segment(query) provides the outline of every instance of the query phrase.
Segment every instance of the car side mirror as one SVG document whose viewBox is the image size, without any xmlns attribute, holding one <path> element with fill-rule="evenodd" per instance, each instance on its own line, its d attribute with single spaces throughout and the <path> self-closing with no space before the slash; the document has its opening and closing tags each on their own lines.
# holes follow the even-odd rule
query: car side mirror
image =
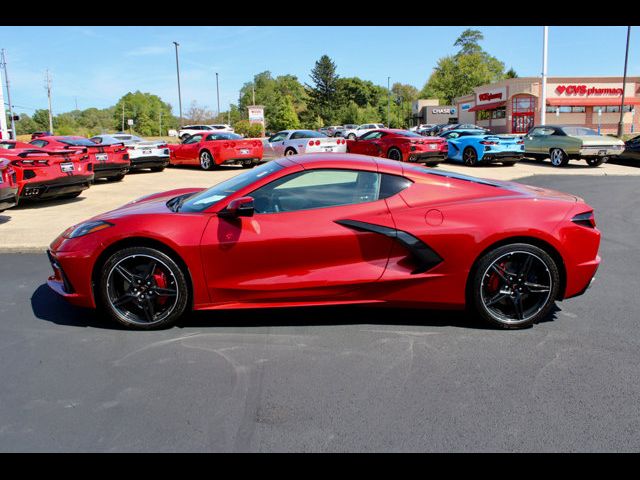
<svg viewBox="0 0 640 480">
<path fill-rule="evenodd" d="M 242 197 L 232 200 L 225 209 L 219 212 L 218 215 L 225 218 L 252 217 L 255 211 L 254 202 L 254 198 L 246 196 L 248 197 Z"/>
</svg>

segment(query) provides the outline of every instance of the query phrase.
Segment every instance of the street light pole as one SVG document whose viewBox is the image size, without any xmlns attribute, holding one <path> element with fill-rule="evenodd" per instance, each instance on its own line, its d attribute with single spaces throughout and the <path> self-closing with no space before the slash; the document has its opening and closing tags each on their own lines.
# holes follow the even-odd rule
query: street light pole
<svg viewBox="0 0 640 480">
<path fill-rule="evenodd" d="M 48 97 L 49 117 L 49 131 L 52 135 L 53 133 L 53 125 L 52 121 L 53 117 L 52 113 L 51 92 L 51 80 L 48 69 L 46 71 L 46 88 Z"/>
<path fill-rule="evenodd" d="M 629 45 L 631 26 L 627 26 L 627 33 L 626 46 L 624 68 L 623 83 L 621 104 L 620 111 L 620 118 L 618 126 L 618 137 L 622 137 L 624 130 L 623 118 L 624 112 L 624 104 L 626 84 L 627 72 L 628 55 L 629 51 Z"/>
<path fill-rule="evenodd" d="M 217 99 L 217 119 L 220 115 L 220 106 L 219 87 L 218 78 L 218 74 L 216 71 L 216 81 Z"/>
<path fill-rule="evenodd" d="M 7 93 L 7 98 L 9 106 L 9 110 L 11 119 L 12 138 L 15 139 L 17 138 L 16 134 L 14 115 L 12 108 L 12 105 L 10 91 L 10 84 L 7 69 L 7 65 L 6 58 L 5 49 L 2 49 L 1 54 L 1 62 L 3 66 L 4 70 L 4 74 L 6 83 Z M 2 88 L 1 84 L 0 88 Z"/>
<path fill-rule="evenodd" d="M 544 125 L 546 121 L 546 98 L 547 76 L 547 55 L 548 33 L 548 26 L 543 26 L 543 57 L 542 74 L 542 78 L 541 107 L 541 124 Z"/>
<path fill-rule="evenodd" d="M 178 43 L 174 41 L 173 43 L 175 46 L 176 65 L 177 73 L 178 90 L 179 102 L 179 117 L 180 119 L 179 122 L 181 128 L 182 126 L 183 121 L 182 116 L 182 107 L 181 98 L 180 77 L 179 68 L 178 49 L 179 43 Z"/>
</svg>

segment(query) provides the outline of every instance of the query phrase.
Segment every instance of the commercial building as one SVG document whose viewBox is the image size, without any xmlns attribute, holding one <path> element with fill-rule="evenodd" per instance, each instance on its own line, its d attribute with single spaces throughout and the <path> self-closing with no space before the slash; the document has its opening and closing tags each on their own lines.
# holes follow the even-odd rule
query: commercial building
<svg viewBox="0 0 640 480">
<path fill-rule="evenodd" d="M 422 124 L 437 124 L 458 123 L 457 107 L 453 105 L 439 105 L 439 99 L 420 99 L 412 102 L 412 125 L 414 126 Z"/>
<path fill-rule="evenodd" d="M 454 102 L 459 123 L 473 123 L 490 129 L 496 133 L 525 133 L 535 124 L 541 123 L 541 105 L 542 81 L 541 77 L 524 77 L 504 80 L 475 88 L 473 94 L 456 98 Z M 604 134 L 617 132 L 623 88 L 623 77 L 547 77 L 546 104 L 546 124 L 554 124 L 584 126 L 598 130 Z M 640 105 L 640 77 L 627 77 L 624 102 L 623 124 L 625 133 L 637 132 L 640 128 L 640 115 L 636 115 L 636 106 Z"/>
</svg>

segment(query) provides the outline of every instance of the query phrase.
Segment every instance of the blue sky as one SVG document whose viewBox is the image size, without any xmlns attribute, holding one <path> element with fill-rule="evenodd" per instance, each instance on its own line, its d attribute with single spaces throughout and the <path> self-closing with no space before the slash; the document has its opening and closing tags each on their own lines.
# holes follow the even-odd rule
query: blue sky
<svg viewBox="0 0 640 480">
<path fill-rule="evenodd" d="M 7 50 L 12 99 L 17 111 L 32 114 L 36 108 L 46 108 L 47 101 L 44 86 L 44 71 L 48 67 L 52 75 L 53 111 L 58 113 L 74 109 L 76 100 L 79 108 L 108 107 L 129 91 L 139 90 L 156 94 L 172 104 L 176 115 L 178 105 L 173 41 L 179 41 L 183 111 L 193 100 L 216 111 L 215 71 L 219 73 L 221 111 L 237 100 L 239 88 L 257 73 L 268 70 L 274 75 L 294 74 L 303 82 L 309 82 L 309 71 L 321 54 L 327 54 L 336 62 L 340 76 L 358 76 L 385 87 L 389 75 L 392 82 L 409 83 L 421 89 L 439 57 L 455 52 L 453 42 L 466 27 L 250 27 L 0 27 L 0 47 Z M 549 28 L 549 76 L 622 75 L 627 27 L 554 27 Z M 481 46 L 523 76 L 537 76 L 541 70 L 541 49 L 542 27 L 478 27 L 486 37 Z M 628 74 L 640 75 L 640 28 L 632 28 Z"/>
</svg>

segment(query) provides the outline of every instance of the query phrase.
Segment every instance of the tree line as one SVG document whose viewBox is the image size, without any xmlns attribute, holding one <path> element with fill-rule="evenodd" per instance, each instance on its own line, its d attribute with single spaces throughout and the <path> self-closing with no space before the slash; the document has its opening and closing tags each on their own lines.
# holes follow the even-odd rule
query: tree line
<svg viewBox="0 0 640 480">
<path fill-rule="evenodd" d="M 330 125 L 373 123 L 383 123 L 393 128 L 404 128 L 411 124 L 411 104 L 419 98 L 438 98 L 443 105 L 452 103 L 454 98 L 471 93 L 474 87 L 518 76 L 513 69 L 505 70 L 505 64 L 488 53 L 480 46 L 483 36 L 479 30 L 467 29 L 455 41 L 456 53 L 440 58 L 422 89 L 396 82 L 388 89 L 357 77 L 341 77 L 334 61 L 326 54 L 317 60 L 310 74 L 310 83 L 301 83 L 295 75 L 274 76 L 268 71 L 259 73 L 241 88 L 237 103 L 231 105 L 229 110 L 217 114 L 194 101 L 184 114 L 183 123 L 229 123 L 241 132 L 253 133 L 247 121 L 247 105 L 264 105 L 266 130 L 274 131 L 290 128 L 307 128 L 314 129 Z M 126 93 L 114 106 L 103 109 L 91 108 L 58 114 L 53 119 L 54 133 L 63 135 L 72 134 L 88 136 L 103 133 L 125 130 L 144 136 L 159 136 L 179 127 L 180 121 L 172 112 L 172 106 L 156 95 L 137 91 Z M 22 113 L 16 127 L 19 134 L 49 130 L 48 111 L 40 108 L 32 116 Z M 130 127 L 126 122 L 133 118 L 134 125 Z"/>
</svg>

